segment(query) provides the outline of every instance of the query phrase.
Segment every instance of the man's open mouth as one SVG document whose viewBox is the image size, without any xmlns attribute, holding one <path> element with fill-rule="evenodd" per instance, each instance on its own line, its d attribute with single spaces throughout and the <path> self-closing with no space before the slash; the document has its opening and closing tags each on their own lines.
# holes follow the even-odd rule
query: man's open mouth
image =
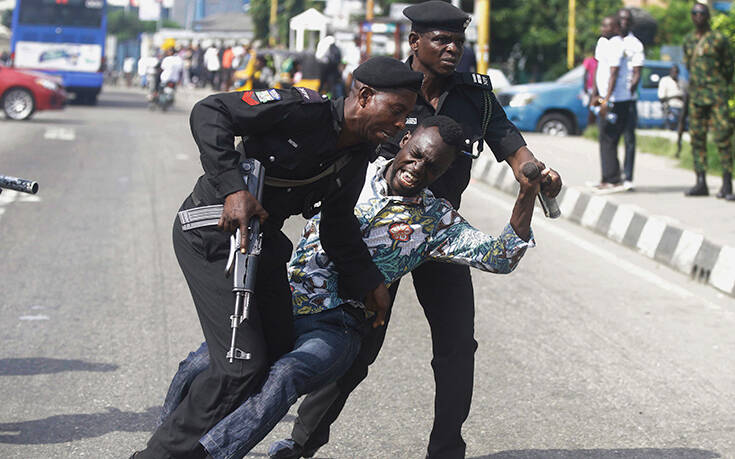
<svg viewBox="0 0 735 459">
<path fill-rule="evenodd" d="M 415 186 L 419 182 L 419 178 L 412 173 L 406 170 L 402 170 L 398 172 L 398 177 L 402 185 L 407 188 L 411 188 Z"/>
</svg>

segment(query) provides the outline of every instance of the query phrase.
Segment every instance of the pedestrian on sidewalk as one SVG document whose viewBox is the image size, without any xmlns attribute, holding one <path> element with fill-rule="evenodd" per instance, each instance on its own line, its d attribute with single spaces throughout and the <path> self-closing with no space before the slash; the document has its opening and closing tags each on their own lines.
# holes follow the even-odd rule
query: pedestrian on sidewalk
<svg viewBox="0 0 735 459">
<path fill-rule="evenodd" d="M 644 58 L 644 49 L 642 44 L 631 32 L 633 20 L 630 10 L 622 9 L 614 16 L 604 18 L 601 27 L 601 36 L 595 51 L 595 57 L 599 62 L 596 79 L 598 96 L 592 105 L 598 104 L 600 115 L 598 121 L 602 178 L 600 183 L 596 187 L 599 192 L 628 191 L 633 189 L 633 174 L 636 142 L 635 133 L 637 117 L 636 94 Z M 618 145 L 621 134 L 624 138 L 625 150 L 622 178 L 618 156 Z"/>
<path fill-rule="evenodd" d="M 709 194 L 706 181 L 707 159 L 707 137 L 708 123 L 712 123 L 714 139 L 720 154 L 723 184 L 716 197 L 735 202 L 735 196 L 732 192 L 732 162 L 731 139 L 733 131 L 731 118 L 727 102 L 731 94 L 729 86 L 732 80 L 734 68 L 733 53 L 727 37 L 722 32 L 711 30 L 709 9 L 705 4 L 697 3 L 692 8 L 691 15 L 695 30 L 685 36 L 683 45 L 686 64 L 690 74 L 689 97 L 690 134 L 696 179 L 696 185 L 685 192 L 685 196 L 705 196 Z"/>
<path fill-rule="evenodd" d="M 595 58 L 598 62 L 596 74 L 596 90 L 593 96 L 592 107 L 599 107 L 598 115 L 599 145 L 601 169 L 601 181 L 593 186 L 599 192 L 607 192 L 622 191 L 621 175 L 620 166 L 617 154 L 617 147 L 624 128 L 626 124 L 626 118 L 630 116 L 630 111 L 625 103 L 629 95 L 625 88 L 624 81 L 621 77 L 621 65 L 624 53 L 623 41 L 619 34 L 620 26 L 618 17 L 613 15 L 603 18 L 600 28 L 601 36 L 598 40 L 595 51 Z"/>
<path fill-rule="evenodd" d="M 658 97 L 663 106 L 664 116 L 664 126 L 668 129 L 675 130 L 678 126 L 680 117 L 681 117 L 684 105 L 684 92 L 680 85 L 679 78 L 679 67 L 675 64 L 671 67 L 669 75 L 662 77 L 658 85 Z"/>
<path fill-rule="evenodd" d="M 623 139 L 624 143 L 623 186 L 626 191 L 633 189 L 633 177 L 636 148 L 636 140 L 635 129 L 638 121 L 637 110 L 637 95 L 645 54 L 644 47 L 641 41 L 632 33 L 633 17 L 630 9 L 624 8 L 618 11 L 617 15 L 620 26 L 620 36 L 623 41 L 623 56 L 621 63 L 619 76 L 620 82 L 624 83 L 625 99 L 621 98 L 617 102 L 623 104 L 623 108 L 629 115 L 622 118 Z"/>
</svg>

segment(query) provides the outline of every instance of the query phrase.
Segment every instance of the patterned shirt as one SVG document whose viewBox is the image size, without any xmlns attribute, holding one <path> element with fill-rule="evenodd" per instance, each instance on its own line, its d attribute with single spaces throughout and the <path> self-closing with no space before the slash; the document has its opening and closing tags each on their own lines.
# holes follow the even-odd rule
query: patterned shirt
<svg viewBox="0 0 735 459">
<path fill-rule="evenodd" d="M 528 247 L 536 246 L 532 232 L 528 242 L 522 240 L 508 223 L 498 239 L 474 228 L 457 213 L 448 201 L 436 198 L 427 188 L 417 197 L 390 196 L 384 173 L 390 161 L 379 157 L 369 168 L 368 177 L 356 206 L 355 213 L 360 224 L 363 238 L 374 261 L 389 285 L 424 262 L 431 260 L 467 265 L 489 272 L 507 274 L 514 270 Z M 294 315 L 313 314 L 348 303 L 363 308 L 362 302 L 341 299 L 337 292 L 338 273 L 321 246 L 319 234 L 320 213 L 307 222 L 300 241 L 288 266 L 293 301 Z"/>
<path fill-rule="evenodd" d="M 695 32 L 690 32 L 684 39 L 683 46 L 686 66 L 690 74 L 689 91 L 690 100 L 697 105 L 709 105 L 725 103 L 729 96 L 729 85 L 733 76 L 734 59 L 732 49 L 727 37 L 722 33 L 718 31 L 709 30 L 698 39 Z"/>
</svg>

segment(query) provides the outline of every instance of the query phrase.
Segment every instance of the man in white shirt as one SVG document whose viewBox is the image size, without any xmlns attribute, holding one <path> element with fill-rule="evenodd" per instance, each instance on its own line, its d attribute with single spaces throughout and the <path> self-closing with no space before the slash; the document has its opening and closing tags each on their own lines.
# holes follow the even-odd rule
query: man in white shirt
<svg viewBox="0 0 735 459">
<path fill-rule="evenodd" d="M 677 129 L 679 120 L 684 106 L 684 92 L 681 87 L 678 79 L 679 71 L 677 65 L 672 65 L 669 75 L 665 76 L 659 81 L 658 90 L 658 97 L 663 105 L 664 117 L 665 126 L 671 129 Z"/>
<path fill-rule="evenodd" d="M 180 56 L 176 53 L 174 48 L 168 48 L 166 51 L 166 55 L 161 62 L 161 85 L 165 85 L 169 83 L 178 84 L 181 78 L 184 67 L 184 63 Z"/>
<path fill-rule="evenodd" d="M 619 22 L 616 16 L 608 16 L 602 19 L 601 28 L 601 36 L 595 50 L 595 58 L 598 62 L 595 79 L 596 89 L 592 99 L 592 105 L 600 107 L 598 119 L 601 168 L 601 182 L 594 186 L 598 192 L 610 192 L 622 190 L 620 167 L 617 155 L 617 145 L 621 136 L 623 123 L 619 122 L 620 115 L 629 113 L 621 110 L 626 107 L 626 96 L 625 85 L 620 73 L 624 52 L 623 40 L 619 35 Z"/>
<path fill-rule="evenodd" d="M 636 143 L 635 130 L 637 123 L 637 90 L 645 57 L 643 43 L 632 33 L 633 17 L 630 9 L 624 8 L 618 11 L 617 15 L 620 26 L 620 36 L 623 42 L 623 57 L 621 63 L 619 78 L 624 85 L 620 88 L 623 92 L 617 102 L 625 101 L 623 109 L 628 113 L 620 121 L 625 123 L 622 127 L 625 146 L 625 153 L 623 169 L 623 185 L 626 190 L 633 190 L 633 173 Z"/>
<path fill-rule="evenodd" d="M 219 72 L 221 66 L 217 48 L 213 45 L 209 45 L 211 46 L 205 51 L 204 58 L 204 64 L 206 68 L 207 72 L 207 81 L 212 87 L 214 89 L 216 84 L 215 81 L 216 76 Z"/>
</svg>

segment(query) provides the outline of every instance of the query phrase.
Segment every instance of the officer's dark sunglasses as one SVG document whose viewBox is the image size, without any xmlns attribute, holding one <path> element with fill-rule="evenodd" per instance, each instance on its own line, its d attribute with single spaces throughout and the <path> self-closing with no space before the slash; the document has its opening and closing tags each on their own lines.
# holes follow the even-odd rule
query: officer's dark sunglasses
<svg viewBox="0 0 735 459">
<path fill-rule="evenodd" d="M 707 15 L 707 12 L 702 10 L 692 10 L 691 13 L 691 15 Z"/>
</svg>

